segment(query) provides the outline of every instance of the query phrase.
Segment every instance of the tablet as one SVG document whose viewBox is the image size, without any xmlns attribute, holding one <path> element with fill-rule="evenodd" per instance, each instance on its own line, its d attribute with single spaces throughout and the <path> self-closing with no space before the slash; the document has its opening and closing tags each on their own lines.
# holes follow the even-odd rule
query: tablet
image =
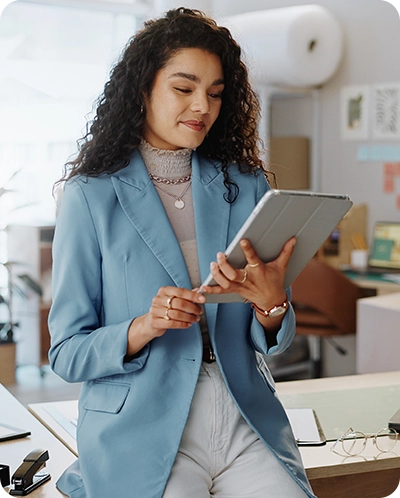
<svg viewBox="0 0 400 498">
<path fill-rule="evenodd" d="M 348 195 L 272 189 L 267 192 L 258 203 L 225 251 L 229 263 L 236 268 L 240 269 L 245 267 L 247 263 L 239 243 L 244 237 L 250 241 L 261 259 L 265 263 L 276 259 L 280 253 L 284 245 L 291 237 L 296 236 L 297 240 L 293 253 L 290 259 L 285 277 L 284 288 L 288 288 L 301 271 L 329 236 L 353 204 Z M 204 293 L 207 303 L 243 302 L 245 300 L 239 295 L 234 293 L 217 295 Z M 210 273 L 202 285 L 216 285 Z"/>
</svg>

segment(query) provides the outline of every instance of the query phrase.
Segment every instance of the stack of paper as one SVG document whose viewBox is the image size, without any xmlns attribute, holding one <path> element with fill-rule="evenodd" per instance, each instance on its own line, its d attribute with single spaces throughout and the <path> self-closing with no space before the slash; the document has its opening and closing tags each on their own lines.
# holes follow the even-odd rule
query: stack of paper
<svg viewBox="0 0 400 498">
<path fill-rule="evenodd" d="M 298 445 L 322 445 L 326 443 L 326 439 L 320 426 L 314 410 L 310 408 L 286 408 L 285 410 L 289 419 L 292 429 Z"/>
</svg>

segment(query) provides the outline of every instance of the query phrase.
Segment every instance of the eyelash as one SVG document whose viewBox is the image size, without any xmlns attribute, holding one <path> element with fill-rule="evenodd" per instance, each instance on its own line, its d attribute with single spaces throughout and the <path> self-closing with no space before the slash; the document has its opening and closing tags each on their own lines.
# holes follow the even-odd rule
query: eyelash
<svg viewBox="0 0 400 498">
<path fill-rule="evenodd" d="M 175 86 L 175 90 L 176 90 L 182 93 L 187 94 L 191 93 L 193 91 L 189 89 L 184 89 L 176 87 Z M 222 94 L 216 94 L 213 93 L 209 94 L 209 96 L 214 99 L 220 99 L 222 96 Z"/>
</svg>

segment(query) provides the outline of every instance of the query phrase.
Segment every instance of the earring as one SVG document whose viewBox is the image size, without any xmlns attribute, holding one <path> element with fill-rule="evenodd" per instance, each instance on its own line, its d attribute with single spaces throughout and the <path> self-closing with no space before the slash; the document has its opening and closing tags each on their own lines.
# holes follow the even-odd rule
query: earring
<svg viewBox="0 0 400 498">
<path fill-rule="evenodd" d="M 142 105 L 141 104 L 140 113 L 143 114 L 144 110 L 144 106 Z"/>
</svg>

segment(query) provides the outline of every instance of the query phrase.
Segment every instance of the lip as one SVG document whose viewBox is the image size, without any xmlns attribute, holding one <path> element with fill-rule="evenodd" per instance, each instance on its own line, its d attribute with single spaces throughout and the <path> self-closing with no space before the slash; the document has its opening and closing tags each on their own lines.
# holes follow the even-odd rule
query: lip
<svg viewBox="0 0 400 498">
<path fill-rule="evenodd" d="M 196 120 L 189 120 L 185 121 L 182 121 L 182 124 L 193 130 L 198 132 L 202 131 L 205 127 L 205 126 L 204 122 Z"/>
</svg>

